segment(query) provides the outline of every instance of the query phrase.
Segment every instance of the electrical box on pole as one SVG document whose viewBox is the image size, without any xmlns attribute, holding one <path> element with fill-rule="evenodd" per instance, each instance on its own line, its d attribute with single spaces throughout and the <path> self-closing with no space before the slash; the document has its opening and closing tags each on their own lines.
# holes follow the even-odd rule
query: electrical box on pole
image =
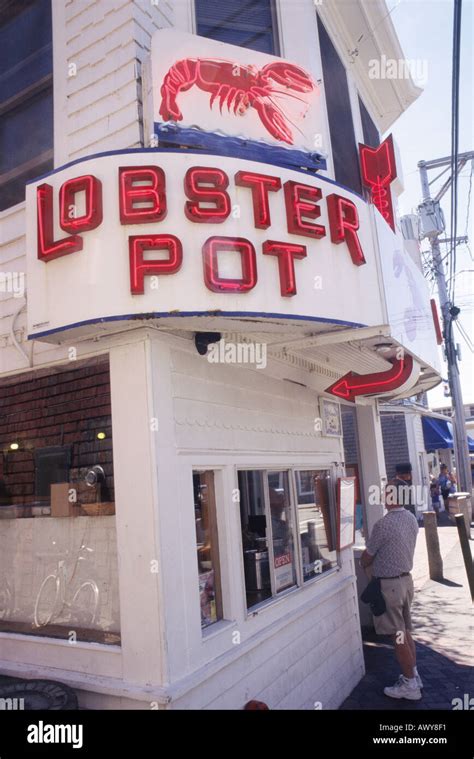
<svg viewBox="0 0 474 759">
<path fill-rule="evenodd" d="M 426 200 L 418 206 L 418 210 L 420 219 L 421 234 L 422 238 L 426 238 L 431 239 L 435 238 L 445 230 L 445 222 L 444 215 L 439 202 L 434 200 Z"/>
</svg>

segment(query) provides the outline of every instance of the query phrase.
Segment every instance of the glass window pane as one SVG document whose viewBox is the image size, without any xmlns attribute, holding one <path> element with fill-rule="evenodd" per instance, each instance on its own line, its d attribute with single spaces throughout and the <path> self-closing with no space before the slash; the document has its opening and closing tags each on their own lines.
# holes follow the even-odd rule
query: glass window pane
<svg viewBox="0 0 474 759">
<path fill-rule="evenodd" d="M 323 24 L 318 15 L 319 40 L 325 88 L 325 95 L 331 139 L 335 176 L 337 182 L 361 194 L 362 190 L 359 167 L 359 156 L 355 136 L 346 70 Z"/>
<path fill-rule="evenodd" d="M 270 508 L 274 566 L 275 592 L 278 593 L 296 584 L 296 564 L 294 546 L 294 533 L 289 484 L 288 471 L 268 473 L 269 500 Z"/>
<path fill-rule="evenodd" d="M 297 498 L 299 531 L 303 568 L 303 576 L 305 581 L 309 580 L 334 567 L 337 562 L 337 557 L 334 542 L 334 516 L 330 505 L 329 488 L 330 476 L 327 470 L 307 470 L 295 472 Z"/>
<path fill-rule="evenodd" d="M 53 134 L 52 38 L 51 0 L 10 0 L 0 4 L 0 103 L 2 114 L 0 121 L 0 211 L 22 201 L 25 195 L 24 186 L 26 181 L 36 178 L 52 168 Z"/>
<path fill-rule="evenodd" d="M 380 138 L 378 130 L 360 97 L 359 98 L 359 104 L 363 131 L 364 143 L 373 148 L 379 147 L 380 142 Z"/>
<path fill-rule="evenodd" d="M 214 475 L 212 471 L 193 473 L 195 521 L 201 614 L 201 627 L 205 628 L 222 618 L 222 600 L 218 546 L 217 520 L 214 484 Z"/>
<path fill-rule="evenodd" d="M 16 14 L 7 12 L 4 23 L 0 14 L 0 102 L 7 100 L 52 72 L 52 35 L 51 0 L 36 0 L 32 3 L 15 3 L 19 10 Z"/>
<path fill-rule="evenodd" d="M 259 471 L 242 471 L 237 474 L 240 494 L 240 506 L 243 554 L 247 607 L 253 606 L 272 596 L 269 563 L 269 555 L 267 537 L 267 519 L 265 511 L 265 501 L 263 477 L 263 473 Z"/>
<path fill-rule="evenodd" d="M 0 378 L 0 575 L 0 631 L 67 639 L 73 629 L 81 641 L 120 644 L 120 623 L 110 387 L 109 362 L 100 357 L 70 365 L 36 370 L 19 376 Z"/>
<path fill-rule="evenodd" d="M 275 41 L 272 0 L 196 0 L 195 6 L 196 14 L 197 34 L 227 43 L 237 45 L 270 54 L 277 54 Z"/>
<path fill-rule="evenodd" d="M 16 108 L 3 114 L 0 120 L 0 174 L 5 173 L 26 163 L 53 147 L 53 92 L 51 88 L 27 100 Z"/>
<path fill-rule="evenodd" d="M 0 184 L 0 211 L 4 210 L 9 207 L 25 200 L 25 183 L 29 180 L 42 175 L 50 171 L 54 168 L 52 155 L 44 161 L 34 162 L 34 165 L 29 167 L 26 171 L 19 174 L 7 182 Z"/>
</svg>

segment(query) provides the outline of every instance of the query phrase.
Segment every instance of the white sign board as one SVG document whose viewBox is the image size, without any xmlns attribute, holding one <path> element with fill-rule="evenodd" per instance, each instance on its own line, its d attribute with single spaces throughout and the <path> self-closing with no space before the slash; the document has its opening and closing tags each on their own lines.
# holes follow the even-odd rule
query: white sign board
<svg viewBox="0 0 474 759">
<path fill-rule="evenodd" d="M 251 321 L 285 322 L 304 329 L 319 322 L 348 326 L 375 326 L 383 323 L 383 309 L 368 207 L 360 197 L 318 176 L 242 159 L 194 154 L 190 151 L 137 150 L 94 157 L 56 171 L 27 187 L 28 336 L 57 341 L 63 329 L 83 335 L 132 323 L 138 318 L 167 320 L 164 326 L 204 329 L 202 318 L 212 316 L 217 330 L 229 325 L 229 318 Z"/>
<path fill-rule="evenodd" d="M 434 323 L 430 303 L 428 283 L 404 246 L 404 242 L 400 233 L 395 234 L 378 212 L 374 210 L 377 237 L 381 258 L 381 267 L 389 324 L 392 336 L 415 357 L 441 373 L 440 352 L 437 343 Z"/>
</svg>

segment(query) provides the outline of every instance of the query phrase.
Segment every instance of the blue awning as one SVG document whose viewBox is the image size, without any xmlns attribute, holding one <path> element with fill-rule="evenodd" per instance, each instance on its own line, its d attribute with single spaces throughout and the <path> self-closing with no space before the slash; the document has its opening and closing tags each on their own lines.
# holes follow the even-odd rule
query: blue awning
<svg viewBox="0 0 474 759">
<path fill-rule="evenodd" d="M 425 447 L 426 451 L 433 451 L 439 449 L 453 449 L 454 445 L 453 440 L 453 429 L 452 424 L 448 419 L 444 420 L 423 415 L 422 419 Z M 468 434 L 468 444 L 470 452 L 474 452 L 474 441 Z"/>
</svg>

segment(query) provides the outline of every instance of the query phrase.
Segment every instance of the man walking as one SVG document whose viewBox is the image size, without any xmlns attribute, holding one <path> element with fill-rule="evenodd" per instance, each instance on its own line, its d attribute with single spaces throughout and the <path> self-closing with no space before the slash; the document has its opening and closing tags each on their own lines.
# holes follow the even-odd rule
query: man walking
<svg viewBox="0 0 474 759">
<path fill-rule="evenodd" d="M 395 654 L 402 670 L 402 674 L 396 684 L 384 689 L 385 695 L 398 699 L 418 700 L 422 698 L 421 690 L 423 686 L 416 667 L 416 654 L 415 645 L 411 635 L 412 626 L 410 612 L 414 590 L 411 572 L 418 529 L 418 524 L 414 515 L 404 507 L 404 493 L 402 488 L 406 487 L 406 482 L 402 485 L 391 483 L 392 493 L 394 488 L 397 498 L 386 498 L 387 514 L 375 523 L 365 551 L 360 559 L 362 567 L 372 566 L 373 576 L 381 579 L 381 592 L 386 605 L 386 610 L 382 615 L 374 617 L 374 624 L 377 635 L 392 635 L 395 648 Z"/>
</svg>

